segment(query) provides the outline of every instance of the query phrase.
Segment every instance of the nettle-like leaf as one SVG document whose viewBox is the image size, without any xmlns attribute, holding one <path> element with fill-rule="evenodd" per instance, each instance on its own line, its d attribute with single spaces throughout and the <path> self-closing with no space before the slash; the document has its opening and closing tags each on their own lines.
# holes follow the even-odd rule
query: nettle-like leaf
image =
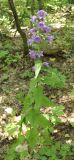
<svg viewBox="0 0 74 160">
<path fill-rule="evenodd" d="M 32 125 L 32 126 L 31 130 L 28 130 L 26 136 L 26 138 L 30 146 L 31 147 L 35 147 L 39 142 L 40 144 L 40 132 L 42 131 L 42 127 L 44 129 L 48 127 L 49 126 L 49 122 L 48 121 L 43 115 L 39 114 L 37 118 L 37 115 L 34 111 L 34 113 L 30 113 L 32 114 L 28 116 L 30 116 L 29 119 Z M 41 131 L 38 130 L 38 127 L 40 129 L 41 127 Z M 35 115 L 33 114 L 35 113 Z"/>
<path fill-rule="evenodd" d="M 8 51 L 0 51 L 0 59 L 6 58 L 7 54 L 8 56 Z"/>
<path fill-rule="evenodd" d="M 5 158 L 4 160 L 15 160 L 16 158 L 16 154 L 15 150 L 16 146 L 16 143 L 14 142 L 7 151 L 7 155 L 6 153 Z"/>
<path fill-rule="evenodd" d="M 38 128 L 36 127 L 47 128 L 49 125 L 49 123 L 46 117 L 40 113 L 40 111 L 36 108 L 32 108 L 34 109 L 31 109 L 29 113 L 28 113 L 26 117 L 26 121 L 30 123 L 32 127 Z M 36 106 L 35 105 L 35 107 L 36 107 Z"/>
<path fill-rule="evenodd" d="M 34 101 L 34 96 L 33 98 L 31 93 L 29 94 L 25 97 L 24 104 L 24 109 L 25 111 L 31 106 Z"/>
<path fill-rule="evenodd" d="M 27 132 L 26 138 L 30 147 L 33 148 L 37 145 L 38 141 L 38 132 L 36 128 L 33 128 Z"/>
<path fill-rule="evenodd" d="M 40 46 L 39 45 L 34 43 L 33 45 L 32 43 L 32 48 L 35 50 L 40 50 Z"/>
<path fill-rule="evenodd" d="M 65 81 L 65 76 L 63 75 L 58 71 L 56 70 L 58 69 L 52 69 L 52 68 L 48 71 L 47 76 L 44 77 L 44 83 L 48 85 L 53 88 L 60 88 L 64 87 Z"/>
<path fill-rule="evenodd" d="M 60 116 L 61 116 L 65 113 L 63 112 L 64 106 L 58 105 L 57 106 L 55 105 L 52 109 L 52 113 L 49 118 L 50 118 L 52 123 L 55 125 L 61 122 Z"/>
<path fill-rule="evenodd" d="M 19 134 L 19 136 L 17 140 L 16 141 L 16 145 L 21 144 L 25 141 L 25 137 L 23 135 Z"/>
<path fill-rule="evenodd" d="M 52 115 L 50 118 L 53 125 L 56 125 L 60 123 L 61 122 L 60 118 L 55 115 Z M 51 132 L 51 131 L 50 130 L 50 132 Z"/>
<path fill-rule="evenodd" d="M 54 160 L 58 160 L 58 158 L 56 156 L 57 152 L 55 146 L 53 145 L 48 147 L 47 146 L 43 146 L 40 150 L 39 154 L 41 155 L 45 155 L 49 158 L 48 159 Z"/>
<path fill-rule="evenodd" d="M 47 127 L 46 129 L 45 127 L 43 134 L 43 144 L 45 145 L 49 145 L 51 143 L 51 139 L 50 134 Z"/>
<path fill-rule="evenodd" d="M 39 86 L 35 88 L 33 94 L 33 98 L 34 96 L 35 103 L 38 108 L 44 107 L 48 107 L 53 105 L 53 102 L 50 101 L 48 97 L 47 97 L 43 94 L 43 90 L 41 86 Z"/>
<path fill-rule="evenodd" d="M 49 98 L 44 95 L 43 94 L 42 101 L 42 106 L 45 107 L 54 106 L 54 104 Z"/>
<path fill-rule="evenodd" d="M 33 78 L 33 80 L 32 78 L 30 82 L 29 93 L 33 92 L 33 91 L 37 85 L 38 81 L 38 79 Z"/>
<path fill-rule="evenodd" d="M 34 94 L 34 97 L 36 106 L 41 107 L 42 107 L 42 103 L 43 95 L 43 91 L 41 87 L 39 86 L 37 87 L 36 87 L 33 94 Z"/>
<path fill-rule="evenodd" d="M 38 123 L 40 127 L 45 129 L 46 128 L 49 126 L 49 121 L 47 120 L 48 119 L 43 116 L 45 115 L 40 114 L 40 117 L 38 119 Z"/>
<path fill-rule="evenodd" d="M 20 159 L 22 160 L 26 159 L 24 158 L 28 156 L 28 151 L 23 150 L 25 151 L 21 152 L 20 153 Z"/>
<path fill-rule="evenodd" d="M 16 129 L 17 131 L 18 125 L 14 123 L 9 123 L 11 124 L 6 125 L 5 131 L 9 133 L 10 134 L 14 133 L 15 131 Z"/>
<path fill-rule="evenodd" d="M 64 111 L 64 106 L 60 105 L 58 106 L 53 107 L 52 112 L 53 112 L 53 116 L 54 115 L 60 116 L 64 114 L 63 109 Z"/>
<path fill-rule="evenodd" d="M 38 126 L 38 120 L 40 116 L 40 111 L 37 109 L 32 108 L 26 117 L 26 121 L 30 123 L 31 125 L 32 126 L 37 128 Z"/>
<path fill-rule="evenodd" d="M 45 146 L 41 148 L 39 154 L 41 155 L 45 155 L 50 156 L 49 149 L 49 148 Z"/>
<path fill-rule="evenodd" d="M 5 160 L 13 160 L 17 159 L 18 155 L 18 153 L 21 153 L 22 155 L 23 150 L 21 147 L 22 150 L 20 152 L 19 145 L 21 146 L 25 140 L 25 137 L 24 136 L 19 134 L 19 136 L 10 147 L 7 151 L 7 155 L 5 155 Z M 25 150 L 25 145 L 24 147 L 24 152 Z M 25 153 L 24 154 L 25 156 Z"/>
<path fill-rule="evenodd" d="M 26 95 L 23 103 L 24 105 L 23 111 L 26 113 L 30 108 L 31 110 L 32 104 L 34 104 L 35 99 L 33 95 L 35 94 L 33 94 L 35 91 L 35 89 L 37 85 L 37 79 L 33 78 L 30 83 L 29 91 L 28 92 L 27 97 Z"/>
<path fill-rule="evenodd" d="M 60 155 L 61 155 L 63 160 L 65 159 L 68 154 L 69 156 L 70 150 L 70 145 L 68 144 L 62 144 L 60 150 Z"/>
<path fill-rule="evenodd" d="M 42 41 L 42 43 L 40 45 L 41 50 L 46 51 L 48 46 L 48 42 L 45 40 L 46 41 Z"/>
</svg>

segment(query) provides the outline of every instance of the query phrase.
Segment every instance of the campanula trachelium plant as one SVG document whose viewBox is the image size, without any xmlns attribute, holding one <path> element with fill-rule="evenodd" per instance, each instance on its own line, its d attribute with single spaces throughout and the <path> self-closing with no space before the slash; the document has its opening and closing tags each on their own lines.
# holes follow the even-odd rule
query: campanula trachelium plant
<svg viewBox="0 0 74 160">
<path fill-rule="evenodd" d="M 32 47 L 29 52 L 30 58 L 34 59 L 34 60 L 43 56 L 44 49 L 43 48 L 44 43 L 46 48 L 47 46 L 48 45 L 53 42 L 54 37 L 51 33 L 51 27 L 46 25 L 46 21 L 47 13 L 43 10 L 39 10 L 41 11 L 38 11 L 36 16 L 32 16 L 31 19 L 31 20 L 33 24 L 33 28 L 30 29 L 30 33 L 31 35 L 29 39 L 28 40 L 28 45 Z"/>
<path fill-rule="evenodd" d="M 55 150 L 56 150 L 54 156 L 53 154 L 51 155 L 52 150 L 49 149 L 54 147 L 54 143 L 51 134 L 53 133 L 55 125 L 56 125 L 61 122 L 60 121 L 60 117 L 63 113 L 64 106 L 56 104 L 48 98 L 50 96 L 46 96 L 45 89 L 46 84 L 49 88 L 62 88 L 64 85 L 65 80 L 64 76 L 55 69 L 51 68 L 48 62 L 44 62 L 43 63 L 42 58 L 44 55 L 44 51 L 42 48 L 44 42 L 47 46 L 50 43 L 52 43 L 54 38 L 52 34 L 51 33 L 51 27 L 46 25 L 46 18 L 47 14 L 45 11 L 41 10 L 39 11 L 38 11 L 36 16 L 31 17 L 31 20 L 33 24 L 33 28 L 31 29 L 30 30 L 31 35 L 29 39 L 28 40 L 28 45 L 32 47 L 29 51 L 29 56 L 35 63 L 35 65 L 31 69 L 35 72 L 35 76 L 30 81 L 29 89 L 27 94 L 23 100 L 22 104 L 23 106 L 21 113 L 21 119 L 19 123 L 18 122 L 19 128 L 19 132 L 18 137 L 12 152 L 13 152 L 16 157 L 16 152 L 19 156 L 21 160 L 23 160 L 26 156 L 29 160 L 29 156 L 31 156 L 30 160 L 31 159 L 34 159 L 35 154 L 36 156 L 36 160 L 41 159 L 38 153 L 42 151 L 43 148 L 46 148 L 46 153 L 44 153 L 48 159 L 52 160 L 53 159 L 58 159 L 57 154 L 56 156 L 57 151 L 57 147 Z M 48 106 L 49 112 L 46 113 L 45 110 Z M 24 124 L 25 129 L 24 134 L 22 128 Z"/>
</svg>

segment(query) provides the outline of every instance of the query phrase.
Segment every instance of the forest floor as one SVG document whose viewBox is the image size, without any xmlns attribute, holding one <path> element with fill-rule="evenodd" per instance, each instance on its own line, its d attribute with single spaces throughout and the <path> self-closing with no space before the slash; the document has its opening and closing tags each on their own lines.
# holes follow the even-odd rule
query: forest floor
<svg viewBox="0 0 74 160">
<path fill-rule="evenodd" d="M 13 114 L 12 113 L 13 109 L 15 112 L 17 117 L 18 114 L 20 109 L 20 105 L 16 98 L 17 93 L 23 92 L 22 93 L 26 94 L 29 80 L 32 75 L 31 74 L 31 66 L 29 65 L 30 63 L 26 63 L 26 65 L 24 69 L 23 69 L 21 64 L 8 68 L 7 72 L 6 70 L 5 72 L 3 68 L 3 63 L 1 66 L 1 70 L 0 72 L 1 76 L 0 81 L 1 85 L 0 92 L 0 140 L 1 138 L 0 145 L 0 160 L 2 160 L 4 155 L 6 151 L 6 149 L 9 144 L 9 142 L 11 139 L 7 133 L 4 129 L 7 123 L 9 123 L 10 120 Z M 54 135 L 56 139 L 60 139 L 60 141 L 63 141 L 68 143 L 72 143 L 73 138 L 74 134 L 73 128 L 71 124 L 74 120 L 74 115 L 73 111 L 74 107 L 74 55 L 73 53 L 69 53 L 71 54 L 67 56 L 66 59 L 56 58 L 52 58 L 48 57 L 46 58 L 50 63 L 51 66 L 55 67 L 63 73 L 66 77 L 66 81 L 65 88 L 60 90 L 53 90 L 49 91 L 49 97 L 55 101 L 56 102 L 64 105 L 65 109 L 65 113 L 64 114 L 61 118 L 62 122 L 61 126 L 58 126 L 57 128 L 59 132 L 58 132 Z M 16 116 L 13 116 L 13 120 L 14 118 Z M 71 160 L 73 159 L 68 159 Z M 29 62 L 29 60 L 27 61 Z"/>
<path fill-rule="evenodd" d="M 33 75 L 31 71 L 32 63 L 30 59 L 28 57 L 27 62 L 25 59 L 25 64 L 23 69 L 22 64 L 21 58 L 20 58 L 20 61 L 16 64 L 15 62 L 14 66 L 12 63 L 9 68 L 3 63 L 5 62 L 1 62 L 0 69 L 0 113 L 0 160 L 4 160 L 4 156 L 7 150 L 7 149 L 13 138 L 10 136 L 9 135 L 4 128 L 9 123 L 20 115 L 21 105 L 17 99 L 17 95 L 20 93 L 25 95 L 27 93 L 29 82 L 30 79 Z M 48 94 L 51 100 L 53 100 L 59 104 L 63 104 L 65 109 L 64 110 L 64 114 L 65 115 L 61 116 L 61 125 L 56 127 L 57 132 L 55 132 L 54 136 L 57 142 L 59 140 L 68 144 L 73 145 L 74 131 L 74 107 L 74 53 L 69 52 L 66 56 L 65 54 L 65 58 L 57 57 L 52 57 L 54 58 L 48 57 L 50 56 L 43 58 L 49 62 L 50 66 L 55 67 L 62 73 L 66 76 L 66 83 L 64 88 L 60 90 L 59 89 L 55 90 L 51 89 L 50 91 L 48 90 L 47 89 L 47 94 Z M 13 41 L 14 44 L 13 47 L 14 49 L 14 46 L 19 49 L 19 43 L 21 47 L 21 43 L 18 39 L 17 41 L 17 45 L 15 46 L 15 42 Z M 3 41 L 2 42 L 1 46 L 2 48 L 4 44 L 5 46 L 5 40 Z M 73 160 L 73 156 L 71 156 L 70 155 L 69 160 Z M 16 54 L 14 51 L 13 49 L 13 54 Z M 6 40 L 9 41 L 9 42 L 12 40 Z M 21 50 L 19 53 L 20 53 L 21 56 Z M 14 111 L 14 115 L 13 113 Z"/>
</svg>

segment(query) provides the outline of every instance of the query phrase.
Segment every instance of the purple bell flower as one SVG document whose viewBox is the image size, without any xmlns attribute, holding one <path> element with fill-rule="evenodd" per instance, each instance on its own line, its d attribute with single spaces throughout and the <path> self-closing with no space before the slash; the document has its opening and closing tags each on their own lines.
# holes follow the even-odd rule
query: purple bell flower
<svg viewBox="0 0 74 160">
<path fill-rule="evenodd" d="M 27 43 L 28 41 L 28 45 L 32 45 L 33 41 L 32 39 L 28 39 Z"/>
<path fill-rule="evenodd" d="M 47 13 L 43 10 L 39 10 L 37 13 L 38 18 L 41 19 L 46 17 L 47 15 Z"/>
<path fill-rule="evenodd" d="M 52 42 L 54 38 L 53 34 L 52 36 L 51 34 L 49 37 L 48 35 L 48 42 L 51 43 L 52 43 Z"/>
<path fill-rule="evenodd" d="M 36 59 L 36 52 L 32 50 L 30 50 L 29 54 L 31 59 Z"/>
<path fill-rule="evenodd" d="M 42 42 L 41 41 L 41 38 L 38 36 L 32 36 L 33 42 L 38 43 Z"/>
<path fill-rule="evenodd" d="M 45 25 L 44 24 L 43 29 L 45 32 L 51 32 L 51 28 Z"/>
<path fill-rule="evenodd" d="M 36 33 L 36 29 L 32 28 L 31 30 L 30 28 L 30 32 L 33 34 Z"/>
<path fill-rule="evenodd" d="M 38 23 L 38 27 L 43 30 L 43 28 L 45 24 L 42 20 L 41 22 Z"/>
<path fill-rule="evenodd" d="M 31 19 L 32 22 L 36 22 L 37 17 L 36 16 L 32 16 Z"/>
<path fill-rule="evenodd" d="M 41 22 L 38 23 L 38 27 L 42 30 L 46 32 L 51 32 L 51 28 L 45 25 L 45 23 L 41 21 Z"/>
<path fill-rule="evenodd" d="M 38 58 L 43 57 L 43 51 L 39 52 L 38 51 L 37 56 Z"/>
</svg>

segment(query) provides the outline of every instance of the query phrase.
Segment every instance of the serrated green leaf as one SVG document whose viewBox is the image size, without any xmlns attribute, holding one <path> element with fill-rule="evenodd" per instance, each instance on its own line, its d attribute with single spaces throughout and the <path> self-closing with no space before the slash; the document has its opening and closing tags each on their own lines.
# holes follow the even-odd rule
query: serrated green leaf
<svg viewBox="0 0 74 160">
<path fill-rule="evenodd" d="M 49 100 L 50 99 L 43 94 L 43 89 L 39 86 L 35 88 L 34 91 L 33 96 L 35 100 L 35 103 L 38 108 L 43 107 L 48 107 L 54 104 L 53 103 L 53 102 Z"/>
<path fill-rule="evenodd" d="M 42 106 L 47 107 L 55 105 L 54 104 L 50 99 L 49 101 L 49 98 L 44 95 L 43 94 L 42 101 Z"/>
<path fill-rule="evenodd" d="M 46 117 L 43 116 L 45 115 L 41 115 L 40 111 L 37 109 L 32 109 L 26 117 L 26 121 L 29 122 L 30 122 L 31 126 L 36 127 L 34 128 L 40 127 L 44 128 L 48 126 L 49 126 L 49 122 Z M 36 107 L 36 106 L 35 105 L 35 107 Z"/>
<path fill-rule="evenodd" d="M 15 149 L 17 144 L 16 143 L 15 141 L 14 144 L 13 143 L 7 151 L 7 154 L 5 156 L 5 160 L 15 160 L 16 158 L 16 154 Z"/>
<path fill-rule="evenodd" d="M 38 117 L 38 122 L 39 126 L 43 128 L 47 128 L 49 125 L 49 120 L 48 120 L 42 115 L 40 115 L 39 119 Z"/>
<path fill-rule="evenodd" d="M 63 110 L 64 108 L 65 107 L 60 105 L 58 106 L 53 107 L 52 112 L 53 112 L 53 116 L 54 115 L 60 116 L 64 114 Z"/>
<path fill-rule="evenodd" d="M 14 133 L 17 128 L 17 125 L 13 123 L 9 123 L 11 124 L 6 125 L 5 131 L 9 133 L 10 134 Z"/>
<path fill-rule="evenodd" d="M 37 87 L 36 87 L 33 94 L 35 95 L 33 95 L 34 97 L 36 106 L 39 108 L 40 107 L 42 107 L 43 94 L 43 91 L 41 87 L 39 86 Z"/>
<path fill-rule="evenodd" d="M 24 158 L 28 156 L 28 151 L 24 151 L 20 153 L 20 159 L 23 160 L 24 160 Z"/>
<path fill-rule="evenodd" d="M 37 126 L 38 128 L 38 120 L 40 116 L 40 111 L 36 109 L 31 109 L 31 110 L 26 117 L 26 121 L 29 122 L 30 122 L 31 125 L 36 128 Z"/>
<path fill-rule="evenodd" d="M 8 51 L 0 51 L 0 58 L 4 58 L 8 55 Z"/>
<path fill-rule="evenodd" d="M 27 132 L 26 138 L 31 148 L 32 146 L 32 148 L 35 147 L 38 142 L 38 133 L 37 129 L 33 128 Z"/>
<path fill-rule="evenodd" d="M 29 93 L 27 94 L 30 94 L 34 92 L 34 91 L 37 86 L 38 79 L 33 78 L 32 80 L 31 78 L 29 89 Z"/>
<path fill-rule="evenodd" d="M 17 139 L 16 142 L 17 145 L 23 143 L 25 139 L 25 137 L 24 136 L 20 134 Z"/>
<path fill-rule="evenodd" d="M 53 88 L 62 88 L 64 85 L 65 81 L 65 77 L 59 72 L 55 69 L 50 69 L 48 72 L 47 76 L 44 77 L 44 83 L 48 85 Z"/>
</svg>

